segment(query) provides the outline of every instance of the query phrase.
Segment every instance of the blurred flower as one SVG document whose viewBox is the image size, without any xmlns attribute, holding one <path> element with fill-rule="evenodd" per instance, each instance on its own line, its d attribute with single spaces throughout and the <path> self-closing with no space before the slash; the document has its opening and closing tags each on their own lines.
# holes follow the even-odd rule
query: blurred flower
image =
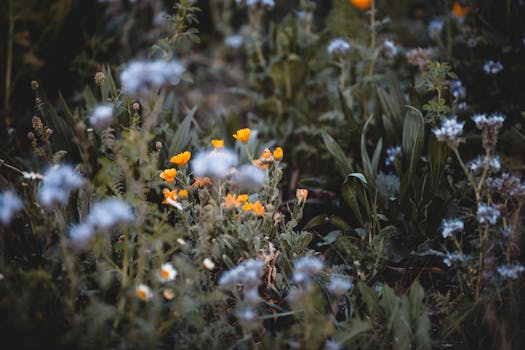
<svg viewBox="0 0 525 350">
<path fill-rule="evenodd" d="M 464 122 L 458 122 L 456 117 L 455 116 L 448 118 L 443 118 L 441 127 L 433 129 L 433 132 L 438 140 L 438 141 L 445 142 L 452 148 L 457 148 L 461 140 L 461 136 L 463 131 Z"/>
<path fill-rule="evenodd" d="M 74 226 L 70 228 L 69 232 L 69 236 L 74 246 L 78 248 L 81 248 L 88 244 L 91 239 L 96 232 L 91 224 L 86 222 Z"/>
<path fill-rule="evenodd" d="M 299 284 L 305 291 L 311 291 L 312 287 L 311 283 L 313 275 L 318 273 L 322 271 L 323 267 L 323 263 L 321 259 L 316 257 L 309 257 L 305 256 L 298 259 L 294 261 L 294 270 L 292 278 L 293 282 Z"/>
<path fill-rule="evenodd" d="M 434 40 L 438 40 L 440 37 L 443 30 L 444 24 L 443 20 L 441 19 L 434 19 L 429 23 L 428 28 L 428 33 L 430 38 Z"/>
<path fill-rule="evenodd" d="M 503 70 L 503 65 L 498 61 L 489 60 L 485 62 L 483 66 L 483 70 L 486 74 L 491 75 L 495 75 L 499 73 Z"/>
<path fill-rule="evenodd" d="M 369 8 L 370 8 L 371 4 L 372 4 L 372 0 L 350 0 L 351 3 L 357 8 L 361 10 L 365 10 Z"/>
<path fill-rule="evenodd" d="M 172 264 L 168 263 L 164 263 L 161 267 L 159 274 L 159 279 L 160 277 L 161 282 L 165 282 L 172 281 L 176 279 L 178 273 L 176 269 L 174 268 Z"/>
<path fill-rule="evenodd" d="M 525 185 L 521 181 L 519 177 L 511 175 L 510 173 L 503 173 L 500 177 L 496 178 L 488 178 L 486 182 L 488 187 L 497 192 L 501 194 L 503 198 L 521 197 L 525 196 Z"/>
<path fill-rule="evenodd" d="M 382 44 L 379 49 L 379 52 L 384 56 L 388 58 L 392 58 L 397 55 L 399 50 L 394 41 L 387 39 L 382 43 Z"/>
<path fill-rule="evenodd" d="M 452 80 L 450 83 L 450 89 L 451 93 L 455 100 L 459 100 L 467 98 L 466 97 L 466 89 L 463 84 L 460 80 Z"/>
<path fill-rule="evenodd" d="M 193 174 L 198 177 L 209 177 L 213 179 L 222 179 L 229 175 L 232 169 L 238 164 L 238 158 L 235 153 L 227 149 L 215 149 L 210 152 L 202 152 L 196 155 L 191 165 L 192 167 Z"/>
<path fill-rule="evenodd" d="M 177 191 L 175 188 L 174 190 L 164 189 L 163 192 L 164 198 L 161 204 L 170 205 L 178 209 L 178 210 L 182 210 L 183 209 L 182 205 L 178 202 L 178 196 Z"/>
<path fill-rule="evenodd" d="M 307 189 L 303 189 L 299 188 L 297 189 L 296 190 L 296 199 L 297 199 L 299 203 L 304 203 L 306 200 L 308 196 L 308 191 Z"/>
<path fill-rule="evenodd" d="M 452 8 L 452 12 L 455 17 L 459 19 L 461 19 L 463 18 L 471 12 L 471 8 L 468 6 L 461 5 L 458 1 L 455 1 Z"/>
<path fill-rule="evenodd" d="M 385 165 L 390 166 L 388 165 L 394 164 L 394 162 L 396 158 L 400 158 L 402 154 L 402 151 L 401 146 L 398 145 L 398 146 L 391 147 L 386 150 L 387 156 L 385 160 Z"/>
<path fill-rule="evenodd" d="M 243 205 L 242 210 L 245 212 L 250 212 L 258 216 L 264 216 L 265 214 L 265 210 L 264 206 L 259 202 L 261 201 L 256 201 L 255 203 L 247 202 Z"/>
<path fill-rule="evenodd" d="M 480 224 L 495 224 L 500 216 L 500 212 L 498 208 L 494 206 L 483 203 L 480 203 L 480 204 L 477 211 L 477 219 Z"/>
<path fill-rule="evenodd" d="M 239 6 L 245 5 L 251 8 L 257 8 L 255 7 L 262 8 L 272 8 L 276 5 L 274 0 L 236 0 L 237 5 L 241 5 Z"/>
<path fill-rule="evenodd" d="M 186 245 L 186 243 L 183 239 L 179 238 L 176 240 L 178 244 L 182 246 Z"/>
<path fill-rule="evenodd" d="M 224 148 L 224 140 L 220 139 L 212 139 L 211 142 L 212 146 L 217 149 Z"/>
<path fill-rule="evenodd" d="M 273 155 L 274 159 L 279 160 L 281 160 L 283 157 L 283 149 L 281 147 L 277 147 L 274 151 Z"/>
<path fill-rule="evenodd" d="M 207 258 L 205 258 L 202 263 L 205 268 L 210 271 L 213 271 L 211 270 L 215 269 L 215 264 L 211 259 Z"/>
<path fill-rule="evenodd" d="M 109 104 L 103 104 L 95 107 L 90 117 L 89 116 L 89 121 L 95 130 L 102 130 L 108 128 L 113 122 L 113 106 Z"/>
<path fill-rule="evenodd" d="M 243 143 L 246 143 L 249 139 L 251 134 L 251 130 L 248 128 L 238 130 L 233 136 L 234 138 Z"/>
<path fill-rule="evenodd" d="M 333 340 L 326 340 L 324 347 L 324 350 L 338 350 L 342 349 L 342 345 Z"/>
<path fill-rule="evenodd" d="M 416 66 L 422 71 L 425 70 L 433 55 L 433 50 L 429 49 L 416 48 L 411 50 L 406 53 L 407 61 L 408 59 L 409 64 Z"/>
<path fill-rule="evenodd" d="M 185 166 L 189 161 L 191 158 L 191 154 L 189 151 L 185 151 L 185 152 L 180 153 L 172 157 L 171 156 L 170 162 L 175 164 L 181 167 Z"/>
<path fill-rule="evenodd" d="M 143 284 L 139 284 L 141 285 L 138 285 L 135 292 L 137 297 L 138 298 L 143 301 L 147 301 L 151 299 L 153 295 L 151 289 L 147 286 Z"/>
<path fill-rule="evenodd" d="M 237 266 L 223 273 L 219 280 L 219 284 L 221 288 L 232 292 L 236 292 L 239 285 L 243 286 L 243 291 L 250 289 L 256 289 L 261 282 L 264 265 L 262 261 L 254 259 L 250 259 L 243 262 Z"/>
<path fill-rule="evenodd" d="M 0 222 L 6 225 L 10 223 L 13 216 L 23 208 L 23 203 L 15 193 L 8 191 L 4 192 L 0 192 Z"/>
<path fill-rule="evenodd" d="M 240 195 L 238 196 L 230 194 L 227 194 L 224 199 L 223 202 L 223 206 L 227 208 L 236 208 L 247 201 L 248 200 L 248 196 L 244 194 L 245 195 Z"/>
<path fill-rule="evenodd" d="M 264 171 L 253 165 L 242 165 L 239 169 L 235 174 L 234 181 L 241 191 L 250 193 L 251 192 L 257 192 L 261 188 L 265 181 L 266 175 Z"/>
<path fill-rule="evenodd" d="M 170 300 L 174 299 L 175 296 L 173 290 L 171 289 L 165 289 L 163 292 L 163 296 L 166 300 Z"/>
<path fill-rule="evenodd" d="M 175 179 L 177 172 L 175 168 L 168 168 L 170 169 L 166 169 L 159 174 L 159 176 L 163 179 L 168 182 L 173 182 Z"/>
<path fill-rule="evenodd" d="M 479 130 L 488 129 L 493 129 L 497 131 L 502 127 L 503 123 L 506 118 L 503 114 L 495 113 L 490 116 L 486 114 L 475 114 L 472 118 Z"/>
<path fill-rule="evenodd" d="M 121 200 L 115 199 L 107 199 L 102 201 L 101 201 L 94 204 L 87 218 L 86 222 L 97 229 L 104 230 L 108 230 L 121 224 L 129 223 L 135 220 L 132 210 L 129 204 Z"/>
<path fill-rule="evenodd" d="M 224 43 L 227 47 L 234 49 L 237 49 L 241 47 L 244 41 L 244 39 L 242 35 L 233 35 L 226 37 Z"/>
<path fill-rule="evenodd" d="M 521 265 L 514 264 L 512 265 L 506 265 L 497 267 L 497 272 L 503 277 L 511 279 L 517 279 L 519 274 L 525 271 L 525 266 Z"/>
<path fill-rule="evenodd" d="M 120 78 L 123 89 L 126 93 L 143 97 L 147 97 L 154 93 L 157 89 L 178 84 L 185 70 L 184 66 L 177 61 L 166 62 L 163 60 L 158 60 L 154 61 L 138 61 L 130 63 L 126 69 L 120 73 Z"/>
<path fill-rule="evenodd" d="M 188 191 L 186 189 L 182 189 L 178 192 L 180 193 L 178 194 L 180 198 L 187 198 L 188 196 Z"/>
<path fill-rule="evenodd" d="M 460 262 L 464 260 L 464 258 L 462 254 L 454 252 L 450 253 L 447 253 L 446 257 L 443 259 L 443 263 L 449 267 L 451 267 L 453 262 Z"/>
<path fill-rule="evenodd" d="M 203 188 L 203 187 L 212 185 L 212 180 L 208 177 L 195 177 L 194 182 L 192 185 L 193 187 L 198 186 L 199 188 Z"/>
<path fill-rule="evenodd" d="M 330 282 L 328 286 L 328 290 L 334 294 L 336 296 L 341 296 L 347 293 L 348 291 L 349 290 L 353 288 L 353 284 L 351 280 L 347 277 L 333 276 L 331 276 Z"/>
<path fill-rule="evenodd" d="M 456 219 L 452 219 L 448 220 L 443 218 L 442 223 L 442 235 L 445 239 L 446 238 L 450 236 L 455 232 L 459 232 L 464 230 L 464 224 L 462 220 Z"/>
<path fill-rule="evenodd" d="M 70 192 L 78 188 L 83 184 L 84 180 L 71 166 L 65 165 L 57 166 L 50 167 L 44 174 L 44 179 L 39 190 L 38 196 L 40 201 L 44 206 L 49 207 L 59 204 L 66 204 L 68 200 Z"/>
<path fill-rule="evenodd" d="M 335 57 L 344 55 L 348 53 L 351 47 L 350 45 L 345 39 L 341 38 L 337 38 L 332 40 L 329 44 L 327 48 L 327 51 L 330 56 Z"/>
</svg>

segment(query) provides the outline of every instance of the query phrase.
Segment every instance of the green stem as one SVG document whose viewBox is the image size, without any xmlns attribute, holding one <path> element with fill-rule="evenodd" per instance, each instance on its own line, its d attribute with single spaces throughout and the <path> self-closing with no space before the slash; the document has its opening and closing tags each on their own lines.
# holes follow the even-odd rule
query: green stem
<svg viewBox="0 0 525 350">
<path fill-rule="evenodd" d="M 13 11 L 13 1 L 9 0 L 9 12 L 8 17 L 9 25 L 8 23 L 7 44 L 7 48 L 6 69 L 5 84 L 4 107 L 8 111 L 9 100 L 10 102 L 11 88 L 12 71 L 13 55 L 13 43 L 14 31 L 15 19 Z"/>
</svg>

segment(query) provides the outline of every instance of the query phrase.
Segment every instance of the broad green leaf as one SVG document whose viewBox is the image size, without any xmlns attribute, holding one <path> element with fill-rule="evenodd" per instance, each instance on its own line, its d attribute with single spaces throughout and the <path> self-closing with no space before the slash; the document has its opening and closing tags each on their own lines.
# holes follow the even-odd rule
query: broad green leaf
<svg viewBox="0 0 525 350">
<path fill-rule="evenodd" d="M 328 150 L 332 155 L 335 159 L 338 165 L 344 174 L 352 173 L 353 169 L 351 164 L 351 160 L 346 156 L 341 148 L 337 143 L 326 131 L 327 130 L 322 130 L 322 134 L 323 140 Z"/>
</svg>

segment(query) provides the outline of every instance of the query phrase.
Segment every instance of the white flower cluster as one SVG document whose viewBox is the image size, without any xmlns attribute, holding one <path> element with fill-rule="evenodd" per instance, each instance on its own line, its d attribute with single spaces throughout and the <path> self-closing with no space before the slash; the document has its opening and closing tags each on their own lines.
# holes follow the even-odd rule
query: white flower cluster
<svg viewBox="0 0 525 350">
<path fill-rule="evenodd" d="M 485 62 L 483 66 L 483 70 L 486 74 L 491 75 L 495 75 L 499 73 L 503 70 L 503 65 L 498 61 L 489 60 Z"/>
<path fill-rule="evenodd" d="M 428 28 L 428 34 L 430 38 L 437 41 L 440 37 L 443 30 L 444 24 L 443 20 L 441 19 L 434 19 L 429 23 Z"/>
<path fill-rule="evenodd" d="M 5 225 L 9 224 L 16 213 L 20 211 L 23 207 L 23 203 L 16 194 L 10 191 L 0 192 L 0 222 Z"/>
<path fill-rule="evenodd" d="M 480 173 L 485 167 L 487 163 L 487 157 L 485 156 L 478 156 L 468 164 L 468 169 L 474 173 Z M 489 170 L 494 173 L 499 171 L 501 168 L 501 164 L 499 156 L 495 156 L 490 159 L 489 166 Z"/>
<path fill-rule="evenodd" d="M 455 100 L 461 100 L 466 98 L 466 89 L 462 81 L 458 80 L 452 80 L 450 83 L 450 89 L 451 93 Z"/>
<path fill-rule="evenodd" d="M 443 263 L 449 267 L 452 266 L 452 263 L 457 262 L 461 262 L 464 260 L 464 256 L 462 254 L 454 252 L 450 253 L 447 253 L 446 257 L 443 259 Z"/>
<path fill-rule="evenodd" d="M 95 107 L 89 119 L 90 124 L 92 125 L 95 130 L 102 130 L 108 128 L 113 122 L 113 106 L 110 104 L 102 104 Z"/>
<path fill-rule="evenodd" d="M 243 45 L 244 39 L 242 35 L 232 35 L 225 38 L 224 43 L 228 48 L 237 49 L 238 49 Z"/>
<path fill-rule="evenodd" d="M 446 238 L 450 236 L 455 232 L 459 232 L 463 230 L 464 228 L 464 224 L 462 220 L 456 219 L 449 219 L 451 220 L 444 219 L 442 222 L 442 235 L 445 239 Z"/>
<path fill-rule="evenodd" d="M 81 247 L 89 241 L 95 232 L 100 231 L 106 232 L 119 225 L 131 222 L 135 219 L 130 206 L 125 202 L 115 199 L 108 199 L 94 204 L 84 223 L 75 226 L 70 229 L 70 237 L 74 245 L 78 247 Z"/>
<path fill-rule="evenodd" d="M 241 192 L 257 192 L 265 182 L 266 176 L 265 172 L 259 168 L 253 165 L 242 165 L 239 169 L 235 174 L 234 179 L 235 184 L 238 186 Z"/>
<path fill-rule="evenodd" d="M 436 136 L 438 140 L 442 142 L 446 142 L 451 147 L 457 148 L 461 140 L 461 136 L 463 132 L 464 122 L 458 122 L 457 117 L 453 116 L 453 117 L 443 119 L 441 127 L 433 129 L 433 132 Z"/>
<path fill-rule="evenodd" d="M 272 8 L 276 5 L 274 0 L 236 0 L 237 5 L 241 6 L 245 5 L 251 8 L 259 7 L 264 8 Z"/>
<path fill-rule="evenodd" d="M 492 189 L 500 193 L 503 198 L 520 197 L 525 196 L 525 184 L 522 183 L 520 178 L 509 173 L 503 173 L 500 177 L 487 179 L 487 185 Z"/>
<path fill-rule="evenodd" d="M 316 257 L 302 257 L 294 261 L 294 270 L 292 280 L 307 291 L 310 291 L 312 288 L 312 279 L 313 275 L 318 273 L 322 271 L 323 267 L 323 263 L 321 259 Z"/>
<path fill-rule="evenodd" d="M 482 130 L 484 129 L 488 129 L 497 131 L 501 128 L 506 118 L 503 114 L 498 113 L 494 113 L 489 116 L 486 114 L 477 114 L 472 117 L 472 119 L 475 123 L 478 129 Z"/>
<path fill-rule="evenodd" d="M 340 56 L 344 55 L 348 53 L 351 47 L 350 45 L 345 39 L 341 38 L 336 38 L 331 41 L 328 46 L 327 49 L 328 54 L 333 57 Z"/>
<path fill-rule="evenodd" d="M 481 203 L 478 208 L 477 213 L 477 219 L 480 224 L 495 224 L 500 216 L 500 211 L 497 207 L 483 203 Z"/>
<path fill-rule="evenodd" d="M 140 61 L 132 62 L 126 69 L 121 72 L 120 77 L 124 91 L 129 94 L 144 97 L 148 97 L 158 89 L 162 87 L 172 86 L 179 83 L 186 68 L 182 64 L 175 60 L 168 62 L 161 60 L 154 61 Z"/>
<path fill-rule="evenodd" d="M 383 43 L 380 48 L 380 53 L 386 57 L 388 58 L 392 58 L 396 56 L 398 54 L 399 50 L 394 41 L 392 40 L 386 39 Z"/>
<path fill-rule="evenodd" d="M 525 266 L 521 265 L 514 264 L 512 265 L 508 265 L 500 266 L 497 268 L 497 272 L 503 277 L 511 279 L 517 279 L 519 274 L 525 271 Z"/>
<path fill-rule="evenodd" d="M 84 180 L 81 175 L 76 172 L 70 165 L 62 165 L 60 166 L 55 166 L 47 170 L 44 174 L 44 179 L 39 190 L 38 196 L 41 203 L 47 207 L 52 207 L 58 204 L 66 204 L 68 200 L 70 192 L 78 188 L 83 184 Z"/>
<path fill-rule="evenodd" d="M 206 152 L 202 152 L 196 155 L 191 164 L 193 174 L 198 177 L 203 177 L 207 176 L 216 179 L 222 179 L 230 175 L 238 163 L 238 158 L 235 152 L 225 149 L 219 149 Z"/>
<path fill-rule="evenodd" d="M 400 157 L 402 154 L 402 150 L 401 146 L 398 145 L 398 146 L 391 147 L 386 150 L 387 156 L 385 160 L 385 165 L 389 165 L 394 164 L 395 159 Z"/>
<path fill-rule="evenodd" d="M 260 299 L 257 289 L 261 282 L 261 278 L 265 264 L 262 261 L 254 259 L 250 259 L 229 270 L 224 273 L 219 280 L 219 285 L 225 290 L 231 291 L 233 293 L 237 293 L 238 286 L 242 286 L 243 300 L 251 304 L 256 304 Z"/>
<path fill-rule="evenodd" d="M 335 276 L 331 276 L 331 278 L 328 286 L 328 290 L 334 294 L 336 296 L 341 296 L 347 293 L 348 291 L 349 290 L 353 288 L 353 284 L 351 280 L 347 277 Z"/>
</svg>

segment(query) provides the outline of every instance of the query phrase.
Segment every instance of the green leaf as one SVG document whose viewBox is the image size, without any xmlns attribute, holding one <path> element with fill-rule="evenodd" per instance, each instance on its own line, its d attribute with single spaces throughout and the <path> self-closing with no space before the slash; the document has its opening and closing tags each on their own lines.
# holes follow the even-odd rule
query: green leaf
<svg viewBox="0 0 525 350">
<path fill-rule="evenodd" d="M 364 172 L 366 177 L 370 183 L 374 183 L 375 174 L 373 170 L 372 164 L 366 147 L 366 130 L 368 125 L 371 121 L 373 117 L 373 115 L 371 115 L 364 125 L 361 137 L 361 152 L 362 164 Z"/>
<path fill-rule="evenodd" d="M 326 131 L 327 130 L 322 130 L 322 137 L 325 144 L 327 148 L 330 153 L 335 159 L 338 165 L 344 174 L 352 173 L 353 169 L 351 164 L 351 160 L 346 156 L 340 146 L 336 142 Z"/>
<path fill-rule="evenodd" d="M 349 206 L 361 226 L 365 224 L 363 216 L 361 212 L 356 191 L 357 183 L 352 181 L 345 181 L 342 186 L 342 196 L 347 205 Z"/>
<path fill-rule="evenodd" d="M 169 154 L 172 155 L 182 152 L 187 145 L 189 144 L 191 137 L 190 129 L 192 120 L 197 110 L 198 106 L 194 106 L 187 114 L 182 122 L 177 129 L 177 130 L 169 147 Z"/>
<path fill-rule="evenodd" d="M 379 306 L 377 293 L 372 289 L 365 284 L 364 282 L 360 281 L 357 286 L 360 294 L 367 307 L 369 312 L 372 317 L 374 317 L 379 314 Z"/>
<path fill-rule="evenodd" d="M 380 102 L 385 112 L 391 119 L 395 121 L 396 124 L 400 124 L 402 119 L 402 111 L 400 102 L 393 96 L 380 87 L 378 86 L 377 91 Z"/>
</svg>

